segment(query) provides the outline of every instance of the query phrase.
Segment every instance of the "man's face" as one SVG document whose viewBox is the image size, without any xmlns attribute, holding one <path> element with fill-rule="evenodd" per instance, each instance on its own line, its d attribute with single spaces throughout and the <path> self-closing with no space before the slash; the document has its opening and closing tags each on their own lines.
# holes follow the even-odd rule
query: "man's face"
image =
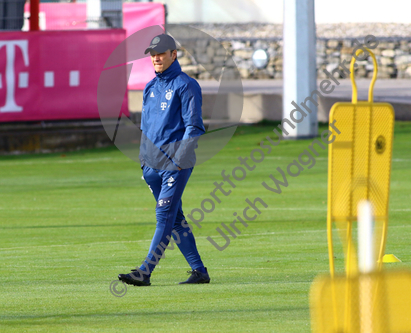
<svg viewBox="0 0 411 333">
<path fill-rule="evenodd" d="M 172 53 L 170 49 L 163 53 L 156 53 L 154 50 L 150 51 L 151 58 L 155 71 L 160 73 L 165 71 L 172 63 L 176 58 L 177 54 L 177 52 L 175 49 Z"/>
</svg>

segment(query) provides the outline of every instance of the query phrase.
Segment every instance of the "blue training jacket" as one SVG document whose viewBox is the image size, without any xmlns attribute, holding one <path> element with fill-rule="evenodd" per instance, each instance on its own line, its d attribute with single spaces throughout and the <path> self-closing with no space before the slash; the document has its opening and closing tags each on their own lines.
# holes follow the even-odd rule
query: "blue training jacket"
<svg viewBox="0 0 411 333">
<path fill-rule="evenodd" d="M 193 167 L 195 163 L 194 150 L 198 137 L 205 133 L 201 112 L 202 100 L 201 88 L 195 79 L 191 78 L 181 70 L 180 65 L 176 59 L 164 73 L 156 73 L 156 77 L 147 84 L 144 90 L 142 116 L 141 122 L 142 138 L 140 149 L 140 157 L 141 163 L 159 169 L 164 169 L 164 159 L 182 168 Z"/>
</svg>

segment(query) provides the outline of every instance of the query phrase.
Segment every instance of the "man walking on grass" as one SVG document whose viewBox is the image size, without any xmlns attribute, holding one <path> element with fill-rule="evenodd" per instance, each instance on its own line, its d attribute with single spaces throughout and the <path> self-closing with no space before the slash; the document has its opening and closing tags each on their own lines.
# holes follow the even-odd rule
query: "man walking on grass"
<svg viewBox="0 0 411 333">
<path fill-rule="evenodd" d="M 210 283 L 210 278 L 197 250 L 195 239 L 184 217 L 181 198 L 186 185 L 195 165 L 195 150 L 199 136 L 205 133 L 201 110 L 202 100 L 201 89 L 196 80 L 191 78 L 182 71 L 177 59 L 176 43 L 172 37 L 164 33 L 153 38 L 149 47 L 145 51 L 146 55 L 149 51 L 155 71 L 156 77 L 147 84 L 144 90 L 141 126 L 142 134 L 140 148 L 140 160 L 144 178 L 157 201 L 156 210 L 156 229 L 146 258 L 140 267 L 134 268 L 130 274 L 119 274 L 118 279 L 126 283 L 137 286 L 149 286 L 151 274 L 162 256 L 172 237 L 192 269 L 190 277 L 179 284 L 189 284 Z"/>
</svg>

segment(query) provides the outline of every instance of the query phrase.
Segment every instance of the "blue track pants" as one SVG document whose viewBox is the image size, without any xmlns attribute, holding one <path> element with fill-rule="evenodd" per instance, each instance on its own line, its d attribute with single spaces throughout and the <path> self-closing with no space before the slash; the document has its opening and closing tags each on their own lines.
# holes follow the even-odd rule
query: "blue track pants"
<svg viewBox="0 0 411 333">
<path fill-rule="evenodd" d="M 204 267 L 197 249 L 195 239 L 186 223 L 182 208 L 182 202 L 181 198 L 186 185 L 192 172 L 193 168 L 178 170 L 159 170 L 151 168 L 147 166 L 143 166 L 143 175 L 146 182 L 152 191 L 154 197 L 157 202 L 156 209 L 156 228 L 145 263 L 139 268 L 143 271 L 147 271 L 151 274 L 161 257 L 162 253 L 158 246 L 163 248 L 169 244 L 171 237 L 175 240 L 181 252 L 184 256 L 192 270 Z"/>
</svg>

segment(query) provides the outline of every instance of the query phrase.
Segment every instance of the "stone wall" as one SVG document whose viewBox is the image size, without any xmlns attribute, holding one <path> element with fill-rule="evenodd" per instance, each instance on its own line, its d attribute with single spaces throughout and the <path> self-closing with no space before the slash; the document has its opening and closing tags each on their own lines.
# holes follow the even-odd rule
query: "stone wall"
<svg viewBox="0 0 411 333">
<path fill-rule="evenodd" d="M 375 52 L 379 65 L 379 78 L 411 78 L 411 24 L 397 23 L 340 23 L 338 24 L 316 24 L 317 46 L 317 66 L 319 78 L 323 75 L 322 69 L 334 69 L 340 60 L 350 61 L 354 38 L 360 41 L 367 35 L 375 35 L 380 43 Z M 228 52 L 233 55 L 234 60 L 239 69 L 242 79 L 282 79 L 282 24 L 255 23 L 221 24 L 204 24 L 198 23 L 188 25 L 220 41 Z M 225 52 L 213 38 L 207 41 L 198 39 L 189 43 L 189 53 L 180 52 L 180 60 L 184 66 L 184 70 L 194 77 L 200 79 L 208 79 L 219 76 L 221 65 L 224 61 Z M 250 59 L 254 49 L 261 47 L 265 48 L 271 57 L 267 68 L 263 70 L 258 70 L 254 68 Z M 372 75 L 372 60 L 358 62 L 357 77 L 367 77 Z M 231 76 L 236 74 L 232 68 L 234 64 L 227 63 Z M 191 37 L 180 33 L 178 37 L 186 40 Z M 179 25 L 183 31 L 185 25 Z"/>
<path fill-rule="evenodd" d="M 410 38 L 380 39 L 377 47 L 373 50 L 378 64 L 378 78 L 411 78 L 411 36 Z M 317 70 L 319 78 L 326 78 L 322 70 L 326 69 L 330 71 L 337 67 L 339 62 L 345 60 L 348 64 L 351 60 L 354 48 L 353 39 L 337 40 L 339 39 L 332 39 L 328 40 L 317 40 Z M 356 77 L 371 77 L 373 74 L 373 63 L 370 56 L 367 60 L 361 61 L 356 61 L 358 67 L 356 70 Z"/>
<path fill-rule="evenodd" d="M 283 60 L 282 55 L 283 41 L 279 38 L 262 38 L 258 39 L 252 38 L 236 38 L 230 39 L 226 37 L 219 40 L 223 47 L 214 39 L 190 41 L 190 48 L 178 50 L 178 58 L 183 70 L 189 75 L 197 79 L 206 80 L 219 75 L 222 66 L 226 66 L 230 77 L 236 77 L 235 65 L 237 66 L 242 79 L 282 79 Z M 378 78 L 411 78 L 411 34 L 409 37 L 377 38 L 380 42 L 374 51 L 379 67 Z M 318 78 L 324 78 L 323 68 L 330 72 L 335 69 L 340 61 L 350 62 L 354 46 L 354 38 L 317 38 L 317 68 Z M 258 48 L 263 48 L 268 52 L 270 59 L 267 68 L 260 70 L 253 66 L 251 59 L 253 51 Z M 373 66 L 371 56 L 368 60 L 357 61 L 356 78 L 372 76 Z M 225 62 L 226 52 L 230 54 L 235 63 Z"/>
</svg>

